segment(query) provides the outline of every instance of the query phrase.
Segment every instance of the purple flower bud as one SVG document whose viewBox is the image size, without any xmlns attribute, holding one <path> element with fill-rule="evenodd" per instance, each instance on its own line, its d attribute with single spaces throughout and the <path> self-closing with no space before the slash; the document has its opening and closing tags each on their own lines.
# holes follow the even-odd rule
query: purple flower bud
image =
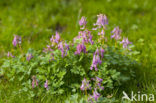
<svg viewBox="0 0 156 103">
<path fill-rule="evenodd" d="M 13 42 L 12 42 L 15 47 L 16 47 L 17 43 L 17 38 L 18 37 L 14 36 Z"/>
<path fill-rule="evenodd" d="M 46 82 L 45 82 L 44 86 L 48 91 L 48 80 L 46 80 Z"/>
<path fill-rule="evenodd" d="M 116 38 L 114 39 L 118 40 L 122 37 L 120 37 L 121 31 L 118 26 L 116 27 L 115 27 L 111 33 L 113 33 L 113 35 L 111 35 L 111 38 Z"/>
<path fill-rule="evenodd" d="M 101 57 L 103 58 L 104 54 L 104 52 L 105 52 L 103 48 L 100 48 Z"/>
<path fill-rule="evenodd" d="M 86 19 L 83 15 L 83 18 L 82 16 L 79 22 L 79 25 L 84 27 L 80 28 L 80 29 L 84 29 L 87 23 L 86 20 Z"/>
</svg>

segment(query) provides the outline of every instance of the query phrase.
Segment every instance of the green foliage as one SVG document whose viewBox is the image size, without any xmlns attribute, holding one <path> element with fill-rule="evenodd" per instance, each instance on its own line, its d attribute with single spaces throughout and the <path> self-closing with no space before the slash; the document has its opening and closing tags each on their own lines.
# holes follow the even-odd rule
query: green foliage
<svg viewBox="0 0 156 103">
<path fill-rule="evenodd" d="M 79 96 L 78 94 L 72 94 L 74 95 L 70 95 L 65 101 L 65 103 L 93 103 L 91 102 L 89 102 L 86 97 Z M 114 98 L 102 97 L 101 96 L 97 102 L 93 102 L 94 103 L 119 103 L 119 101 Z"/>
<path fill-rule="evenodd" d="M 110 90 L 117 88 L 124 84 L 126 82 L 130 80 L 135 76 L 134 72 L 135 66 L 138 64 L 132 59 L 132 55 L 131 57 L 126 54 L 122 54 L 124 53 L 128 53 L 121 49 L 119 48 L 121 47 L 117 48 L 111 47 L 109 46 L 105 48 L 105 51 L 102 64 L 98 67 L 98 71 L 90 70 L 91 63 L 93 58 L 93 52 L 96 51 L 96 47 L 102 44 L 96 43 L 95 44 L 91 46 L 87 46 L 88 53 L 81 53 L 80 55 L 76 55 L 74 54 L 75 50 L 77 44 L 74 44 L 74 46 L 70 46 L 70 50 L 68 52 L 67 56 L 63 57 L 62 58 L 60 50 L 56 49 L 56 50 L 51 52 L 45 53 L 41 51 L 36 51 L 32 49 L 29 49 L 27 53 L 25 55 L 23 54 L 19 55 L 14 58 L 10 58 L 4 59 L 3 65 L 1 67 L 0 73 L 6 78 L 7 78 L 10 83 L 12 83 L 16 81 L 20 87 L 15 93 L 19 93 L 26 92 L 28 97 L 30 98 L 34 98 L 40 97 L 44 92 L 48 95 L 58 95 L 63 94 L 69 92 L 79 92 L 80 88 L 81 82 L 84 77 L 89 78 L 93 78 L 97 76 L 98 77 L 103 79 L 102 85 L 103 85 L 105 89 L 102 93 L 103 96 L 105 96 L 110 93 L 111 93 Z M 32 77 L 34 76 L 36 77 L 39 84 L 33 88 L 32 87 Z M 26 60 L 26 57 L 28 53 L 32 53 L 33 57 L 30 61 Z M 44 89 L 44 84 L 47 79 L 48 81 L 48 90 Z M 131 54 L 131 51 L 129 51 L 129 54 Z M 50 54 L 53 53 L 53 55 Z"/>
</svg>

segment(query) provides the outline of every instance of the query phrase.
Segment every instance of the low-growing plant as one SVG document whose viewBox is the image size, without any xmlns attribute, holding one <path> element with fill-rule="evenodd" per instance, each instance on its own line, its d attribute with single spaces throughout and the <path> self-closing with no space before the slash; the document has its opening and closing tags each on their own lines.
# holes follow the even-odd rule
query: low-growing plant
<svg viewBox="0 0 156 103">
<path fill-rule="evenodd" d="M 20 87 L 16 94 L 26 92 L 29 98 L 38 98 L 43 96 L 43 94 L 48 95 L 58 95 L 65 94 L 68 92 L 81 93 L 87 96 L 89 102 L 104 101 L 109 101 L 109 99 L 99 99 L 105 97 L 110 94 L 112 89 L 117 88 L 123 85 L 130 80 L 136 76 L 134 70 L 137 63 L 134 57 L 137 51 L 133 51 L 134 45 L 126 38 L 121 36 L 121 31 L 118 26 L 114 28 L 110 34 L 104 34 L 107 30 L 108 22 L 106 15 L 100 14 L 92 30 L 87 29 L 86 25 L 87 23 L 86 18 L 82 17 L 80 21 L 79 20 L 80 30 L 78 36 L 73 39 L 73 41 L 66 41 L 61 38 L 58 32 L 50 38 L 49 44 L 42 50 L 37 50 L 29 49 L 27 53 L 22 52 L 22 42 L 21 37 L 15 35 L 13 42 L 14 49 L 12 53 L 8 51 L 8 58 L 5 58 L 0 70 L 1 75 L 5 78 L 11 83 L 16 82 Z M 21 52 L 18 56 L 16 50 Z"/>
</svg>

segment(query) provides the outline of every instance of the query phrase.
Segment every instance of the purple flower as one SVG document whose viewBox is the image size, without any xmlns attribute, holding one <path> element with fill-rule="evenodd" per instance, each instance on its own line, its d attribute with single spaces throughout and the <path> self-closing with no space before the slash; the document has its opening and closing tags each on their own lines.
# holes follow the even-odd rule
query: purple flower
<svg viewBox="0 0 156 103">
<path fill-rule="evenodd" d="M 103 58 L 104 54 L 104 52 L 105 52 L 103 48 L 100 48 L 101 57 Z"/>
<path fill-rule="evenodd" d="M 44 86 L 48 91 L 48 80 L 46 80 L 45 84 L 44 82 Z"/>
<path fill-rule="evenodd" d="M 126 39 L 125 36 L 122 41 L 119 43 L 123 44 L 123 48 L 128 48 L 129 50 L 128 45 L 131 44 L 133 43 L 129 41 L 127 37 Z"/>
<path fill-rule="evenodd" d="M 87 24 L 86 19 L 83 15 L 79 21 L 79 25 L 84 27 L 79 28 L 81 29 L 84 29 L 86 25 Z"/>
<path fill-rule="evenodd" d="M 63 43 L 61 41 L 58 45 L 58 49 L 62 50 L 61 51 L 62 58 L 64 55 L 64 50 Z"/>
<path fill-rule="evenodd" d="M 96 88 L 93 93 L 93 97 L 95 100 L 96 102 L 100 96 L 101 95 L 97 92 Z"/>
<path fill-rule="evenodd" d="M 38 86 L 38 80 L 36 80 L 36 86 Z"/>
<path fill-rule="evenodd" d="M 16 56 L 11 55 L 13 54 L 9 52 L 7 53 L 7 57 L 11 57 L 14 58 Z"/>
<path fill-rule="evenodd" d="M 100 88 L 102 91 L 104 88 L 105 87 L 101 86 L 101 84 L 103 80 L 104 79 L 102 79 L 98 77 L 96 77 L 96 86 Z"/>
<path fill-rule="evenodd" d="M 26 58 L 28 60 L 26 61 L 30 61 L 33 57 L 32 54 L 29 53 Z"/>
<path fill-rule="evenodd" d="M 97 48 L 94 54 L 95 55 L 99 55 L 100 53 L 99 49 Z"/>
<path fill-rule="evenodd" d="M 8 51 L 7 56 L 10 57 L 10 52 L 9 53 Z"/>
<path fill-rule="evenodd" d="M 97 48 L 94 54 L 95 55 L 100 55 L 103 59 L 103 53 L 105 52 L 103 48 L 101 46 L 100 50 Z"/>
<path fill-rule="evenodd" d="M 47 48 L 45 48 L 44 47 L 43 52 L 48 53 L 46 52 L 54 51 L 52 50 L 50 45 L 47 45 Z"/>
<path fill-rule="evenodd" d="M 83 35 L 81 36 L 82 40 L 82 43 L 88 43 L 89 41 L 88 42 L 87 32 L 85 31 L 81 31 L 83 32 L 79 32 Z"/>
<path fill-rule="evenodd" d="M 110 37 L 112 38 L 116 38 L 114 39 L 118 40 L 122 37 L 120 37 L 121 31 L 118 26 L 116 27 L 115 27 L 111 33 L 112 33 L 114 34 Z"/>
<path fill-rule="evenodd" d="M 97 48 L 93 55 L 93 60 L 90 68 L 92 71 L 94 67 L 97 72 L 98 68 L 97 69 L 98 64 L 101 64 L 102 62 L 101 58 L 100 60 L 100 55 L 102 59 L 103 57 L 104 49 L 102 48 L 100 48 L 100 50 Z"/>
<path fill-rule="evenodd" d="M 92 46 L 94 43 L 92 39 L 92 36 L 89 32 L 88 37 L 89 35 L 89 41 L 91 44 Z"/>
<path fill-rule="evenodd" d="M 96 77 L 96 79 L 98 82 L 102 82 L 104 80 L 98 77 Z"/>
<path fill-rule="evenodd" d="M 96 89 L 99 89 L 104 90 L 104 86 L 103 88 L 102 83 L 103 79 L 96 76 L 96 78 L 92 78 L 93 81 L 95 81 L 95 85 Z"/>
<path fill-rule="evenodd" d="M 35 81 L 33 79 L 32 84 L 32 88 L 36 87 L 35 86 Z"/>
<path fill-rule="evenodd" d="M 58 32 L 57 31 L 55 37 L 55 41 L 57 44 L 60 40 L 60 36 Z"/>
<path fill-rule="evenodd" d="M 15 47 L 16 47 L 17 43 L 18 43 L 17 40 L 17 36 L 14 36 L 13 42 L 12 42 Z"/>
<path fill-rule="evenodd" d="M 65 56 L 66 56 L 69 49 L 70 49 L 68 44 L 66 42 L 65 45 L 65 52 L 66 50 Z"/>
<path fill-rule="evenodd" d="M 61 52 L 62 57 L 66 56 L 69 49 L 69 45 L 66 43 L 63 44 L 63 42 L 60 42 L 58 45 L 58 49 L 62 51 Z"/>
<path fill-rule="evenodd" d="M 50 40 L 52 43 L 52 47 L 53 45 L 53 44 L 55 41 L 53 34 L 52 37 L 51 36 Z"/>
<path fill-rule="evenodd" d="M 14 38 L 12 42 L 13 46 L 16 47 L 18 45 L 16 44 L 21 44 L 21 37 L 17 35 L 14 35 Z"/>
<path fill-rule="evenodd" d="M 98 55 L 94 55 L 93 58 L 92 64 L 90 68 L 92 71 L 94 67 L 96 71 L 98 70 L 97 65 L 102 63 L 101 59 L 100 61 L 100 56 Z"/>
<path fill-rule="evenodd" d="M 51 53 L 51 59 L 48 61 L 50 61 L 54 60 L 54 55 L 55 54 Z"/>
<path fill-rule="evenodd" d="M 86 90 L 91 89 L 89 82 L 90 81 L 85 79 L 87 78 L 84 78 L 82 82 L 82 84 L 80 88 L 82 91 Z"/>
<path fill-rule="evenodd" d="M 78 44 L 76 48 L 77 50 L 76 49 L 75 54 L 80 54 L 82 52 L 86 53 L 86 48 L 84 44 L 82 43 L 83 44 Z"/>
<path fill-rule="evenodd" d="M 105 27 L 105 25 L 108 24 L 108 20 L 106 16 L 106 15 L 101 14 L 96 16 L 98 17 L 98 18 L 96 23 L 94 25 L 99 27 L 95 28 L 93 28 L 93 30 L 97 30 L 97 28 L 102 28 L 101 27 L 101 25 L 104 29 Z"/>
<path fill-rule="evenodd" d="M 81 42 L 84 43 L 89 43 L 90 42 L 92 46 L 94 43 L 94 41 L 93 43 L 91 32 L 87 30 L 83 31 L 80 31 L 78 36 L 73 39 L 75 43 L 76 39 L 77 40 L 83 39 L 82 40 Z"/>
<path fill-rule="evenodd" d="M 98 35 L 104 35 L 105 33 L 103 29 L 102 30 L 101 32 L 98 32 Z"/>
<path fill-rule="evenodd" d="M 33 76 L 32 79 L 32 88 L 36 87 L 35 86 L 35 82 L 37 87 L 38 85 L 38 81 L 36 80 L 36 76 Z"/>
<path fill-rule="evenodd" d="M 68 50 L 69 50 L 69 46 L 66 42 L 65 44 L 65 48 Z"/>
<path fill-rule="evenodd" d="M 93 94 L 94 95 L 90 95 L 90 98 L 89 96 L 88 101 L 91 101 L 89 102 L 93 103 L 93 98 L 96 102 L 100 96 L 100 95 L 97 91 L 95 87 Z"/>
</svg>

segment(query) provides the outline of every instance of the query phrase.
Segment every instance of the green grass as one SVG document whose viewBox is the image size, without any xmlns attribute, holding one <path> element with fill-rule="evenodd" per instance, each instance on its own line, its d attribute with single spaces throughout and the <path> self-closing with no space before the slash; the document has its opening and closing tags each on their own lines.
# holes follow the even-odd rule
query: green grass
<svg viewBox="0 0 156 103">
<path fill-rule="evenodd" d="M 13 34 L 17 34 L 22 36 L 22 47 L 25 51 L 29 48 L 41 49 L 45 47 L 48 42 L 51 35 L 55 33 L 55 31 L 59 31 L 64 39 L 70 40 L 77 35 L 79 30 L 78 21 L 81 16 L 86 16 L 88 22 L 87 26 L 92 28 L 92 23 L 96 22 L 96 15 L 100 13 L 104 13 L 108 16 L 109 22 L 110 27 L 107 29 L 112 29 L 113 27 L 118 25 L 122 30 L 122 35 L 128 36 L 130 40 L 136 45 L 136 49 L 141 52 L 138 59 L 142 65 L 137 72 L 137 79 L 139 80 L 134 80 L 134 84 L 128 87 L 129 90 L 136 90 L 137 92 L 136 84 L 139 83 L 143 85 L 143 88 L 141 89 L 147 93 L 155 93 L 156 89 L 156 74 L 155 76 L 156 70 L 156 24 L 156 5 L 155 7 L 156 1 L 154 0 L 28 0 L 0 0 L 0 58 L 5 57 L 6 52 L 12 51 L 13 45 L 12 47 Z M 8 87 L 7 83 L 3 82 L 3 85 L 0 85 L 0 95 L 4 94 L 0 99 L 1 102 L 7 102 L 11 98 L 16 99 L 15 97 L 11 97 L 12 95 L 12 90 L 16 89 L 14 86 Z M 0 63 L 3 60 L 0 59 Z"/>
</svg>

